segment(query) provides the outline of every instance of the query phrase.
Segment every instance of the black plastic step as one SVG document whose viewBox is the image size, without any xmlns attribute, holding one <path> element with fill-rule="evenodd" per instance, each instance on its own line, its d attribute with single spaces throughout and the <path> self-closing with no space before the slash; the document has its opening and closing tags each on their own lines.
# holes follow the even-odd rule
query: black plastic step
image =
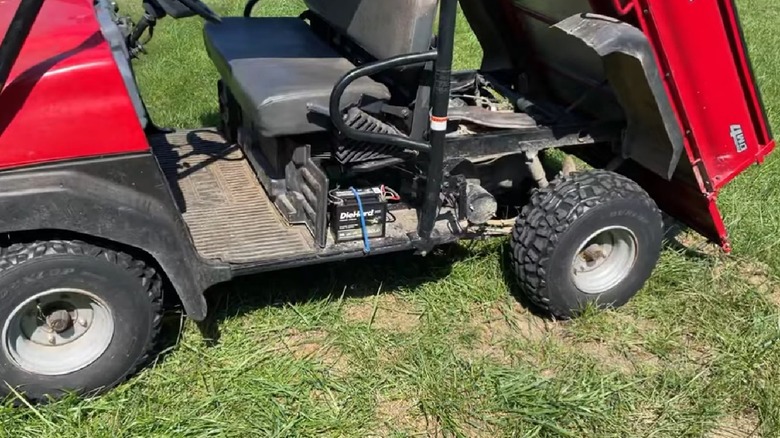
<svg viewBox="0 0 780 438">
<path fill-rule="evenodd" d="M 327 222 L 328 194 L 329 182 L 327 177 L 318 164 L 311 159 L 310 147 L 307 145 L 296 148 L 291 161 L 286 168 L 286 178 L 289 197 L 285 200 L 292 203 L 298 216 L 306 225 L 312 233 L 316 244 L 320 247 L 326 246 L 328 234 Z"/>
</svg>

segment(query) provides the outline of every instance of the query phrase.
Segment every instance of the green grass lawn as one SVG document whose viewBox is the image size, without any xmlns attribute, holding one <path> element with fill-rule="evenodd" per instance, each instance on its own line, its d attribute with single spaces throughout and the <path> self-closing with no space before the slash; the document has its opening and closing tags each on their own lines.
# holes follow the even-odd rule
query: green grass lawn
<svg viewBox="0 0 780 438">
<path fill-rule="evenodd" d="M 617 311 L 590 314 L 569 323 L 552 322 L 532 315 L 514 299 L 503 270 L 508 245 L 503 241 L 451 248 L 423 259 L 400 254 L 241 279 L 213 293 L 220 338 L 214 345 L 206 343 L 194 324 L 186 321 L 175 346 L 150 369 L 105 396 L 87 400 L 72 398 L 41 407 L 0 407 L 0 437 L 151 436 L 470 436 L 717 437 L 780 436 L 780 156 L 774 155 L 763 167 L 751 169 L 728 188 L 720 200 L 736 247 L 733 257 L 710 252 L 702 258 L 668 248 L 648 286 L 627 306 Z M 203 50 L 199 19 L 161 21 L 147 56 L 136 63 L 143 93 L 158 124 L 190 127 L 216 123 L 215 74 Z M 780 120 L 780 5 L 774 0 L 739 0 L 739 4 L 757 73 L 774 127 Z M 462 68 L 479 62 L 479 47 L 464 24 L 459 36 L 457 64 Z M 300 1 L 265 0 L 262 14 L 296 14 Z M 214 3 L 219 12 L 237 14 L 243 4 L 233 0 Z"/>
</svg>

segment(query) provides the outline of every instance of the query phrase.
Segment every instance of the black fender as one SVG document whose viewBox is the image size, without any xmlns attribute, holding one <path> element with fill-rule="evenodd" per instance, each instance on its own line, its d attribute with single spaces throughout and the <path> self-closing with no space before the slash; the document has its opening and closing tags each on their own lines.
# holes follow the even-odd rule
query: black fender
<svg viewBox="0 0 780 438">
<path fill-rule="evenodd" d="M 138 249 L 153 257 L 174 287 L 189 317 L 199 321 L 205 319 L 208 309 L 203 293 L 209 286 L 230 279 L 230 267 L 208 262 L 199 256 L 159 165 L 150 153 L 145 153 L 96 159 L 88 159 L 0 172 L 0 232 L 5 233 L 46 231 L 68 232 L 103 239 Z"/>
<path fill-rule="evenodd" d="M 622 147 L 623 158 L 630 158 L 649 170 L 666 179 L 672 178 L 684 150 L 684 137 L 666 89 L 650 42 L 642 31 L 630 25 L 610 17 L 590 13 L 575 15 L 557 23 L 554 28 L 579 39 L 602 58 L 607 78 L 626 115 L 627 127 Z"/>
</svg>

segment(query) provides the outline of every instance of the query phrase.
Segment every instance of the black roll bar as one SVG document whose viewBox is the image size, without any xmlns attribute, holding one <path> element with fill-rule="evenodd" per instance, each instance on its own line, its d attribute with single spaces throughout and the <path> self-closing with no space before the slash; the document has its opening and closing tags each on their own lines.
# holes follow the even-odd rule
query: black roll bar
<svg viewBox="0 0 780 438">
<path fill-rule="evenodd" d="M 438 54 L 434 67 L 434 77 L 431 95 L 431 128 L 429 136 L 431 147 L 428 167 L 424 201 L 418 227 L 418 235 L 426 241 L 430 241 L 439 213 L 441 201 L 441 191 L 444 175 L 444 152 L 446 141 L 446 129 L 450 96 L 452 69 L 456 27 L 458 0 L 440 0 L 440 9 L 437 50 Z"/>
<path fill-rule="evenodd" d="M 3 39 L 0 45 L 0 91 L 5 87 L 12 68 L 16 62 L 23 46 L 42 7 L 44 0 L 22 0 L 11 21 Z"/>
<path fill-rule="evenodd" d="M 418 235 L 425 241 L 430 241 L 439 212 L 441 187 L 443 180 L 444 149 L 446 140 L 446 127 L 449 103 L 457 12 L 457 0 L 440 0 L 440 7 L 438 37 L 438 47 L 434 51 L 403 55 L 363 65 L 345 75 L 335 86 L 330 97 L 329 112 L 332 123 L 341 134 L 351 139 L 368 142 L 392 145 L 429 153 L 426 188 L 418 228 Z M 340 101 L 347 87 L 357 79 L 402 66 L 423 64 L 434 61 L 434 78 L 431 93 L 431 128 L 428 142 L 416 141 L 406 137 L 362 132 L 346 126 L 340 107 Z"/>
<path fill-rule="evenodd" d="M 338 81 L 331 94 L 329 105 L 329 112 L 331 120 L 336 129 L 350 139 L 367 142 L 391 145 L 428 153 L 431 149 L 431 145 L 426 142 L 416 141 L 408 138 L 395 135 L 371 133 L 357 130 L 346 125 L 341 112 L 340 101 L 347 87 L 355 81 L 363 77 L 372 75 L 387 70 L 403 66 L 420 65 L 437 59 L 438 51 L 431 51 L 419 53 L 402 55 L 383 60 L 365 64 L 349 72 Z"/>
</svg>

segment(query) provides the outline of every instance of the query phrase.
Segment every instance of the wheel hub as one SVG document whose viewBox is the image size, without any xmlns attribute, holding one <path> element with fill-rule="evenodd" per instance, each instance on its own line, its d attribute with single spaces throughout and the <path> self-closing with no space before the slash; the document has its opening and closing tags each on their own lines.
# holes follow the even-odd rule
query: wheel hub
<svg viewBox="0 0 780 438">
<path fill-rule="evenodd" d="M 580 257 L 585 261 L 585 265 L 581 267 L 583 273 L 584 272 L 598 268 L 607 258 L 609 254 L 606 254 L 604 246 L 597 244 L 593 244 L 584 249 L 580 254 Z"/>
<path fill-rule="evenodd" d="M 50 330 L 57 333 L 61 333 L 71 326 L 73 319 L 69 311 L 62 309 L 58 309 L 60 310 L 55 310 L 48 314 L 45 319 L 46 324 Z"/>
<path fill-rule="evenodd" d="M 114 326 L 112 314 L 106 304 L 94 294 L 86 291 L 74 289 L 56 289 L 40 293 L 28 299 L 14 310 L 4 325 L 2 332 L 2 348 L 7 356 L 19 367 L 29 372 L 46 375 L 59 375 L 72 373 L 89 365 L 100 357 L 106 350 L 113 336 Z"/>
<path fill-rule="evenodd" d="M 600 294 L 608 291 L 628 277 L 636 261 L 638 244 L 636 237 L 632 231 L 622 227 L 606 227 L 592 234 L 579 246 L 572 263 L 572 280 L 577 288 L 583 292 L 591 294 Z"/>
</svg>

